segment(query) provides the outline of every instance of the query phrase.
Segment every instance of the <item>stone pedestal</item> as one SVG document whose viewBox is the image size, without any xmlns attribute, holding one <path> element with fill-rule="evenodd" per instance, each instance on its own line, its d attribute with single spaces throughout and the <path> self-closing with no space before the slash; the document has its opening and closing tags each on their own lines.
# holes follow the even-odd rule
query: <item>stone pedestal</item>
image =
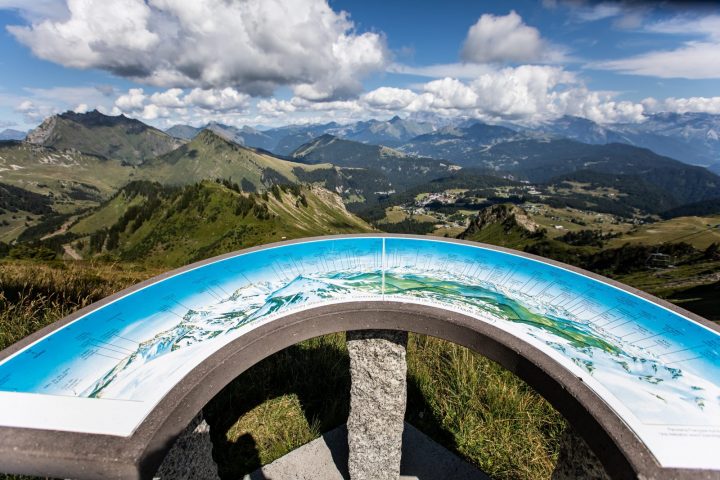
<svg viewBox="0 0 720 480">
<path fill-rule="evenodd" d="M 155 475 L 154 479 L 171 480 L 219 480 L 217 466 L 212 457 L 212 444 L 210 436 L 210 427 L 205 421 L 201 411 L 177 440 L 168 453 Z"/>
<path fill-rule="evenodd" d="M 347 424 L 349 453 L 348 466 L 351 480 L 398 480 L 400 472 L 403 424 L 407 397 L 406 374 L 407 370 L 406 357 L 407 333 L 386 330 L 347 331 L 347 345 L 350 358 L 351 382 L 350 412 Z"/>
<path fill-rule="evenodd" d="M 573 480 L 577 479 L 594 480 L 610 480 L 601 463 L 583 439 L 575 432 L 570 425 L 563 434 L 560 446 L 560 451 L 557 464 L 552 476 L 552 480 Z"/>
</svg>

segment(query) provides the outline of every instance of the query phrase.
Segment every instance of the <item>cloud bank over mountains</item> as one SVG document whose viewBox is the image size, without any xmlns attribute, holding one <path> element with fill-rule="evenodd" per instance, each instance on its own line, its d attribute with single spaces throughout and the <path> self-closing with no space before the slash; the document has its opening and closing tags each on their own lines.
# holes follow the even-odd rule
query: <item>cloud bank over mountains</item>
<svg viewBox="0 0 720 480">
<path fill-rule="evenodd" d="M 620 92 L 591 89 L 587 83 L 587 70 L 604 70 L 655 77 L 720 78 L 720 16 L 682 17 L 642 25 L 643 11 L 619 3 L 590 5 L 585 2 L 545 1 L 548 8 L 571 8 L 574 21 L 587 23 L 615 17 L 623 28 L 635 28 L 674 37 L 690 29 L 697 37 L 673 49 L 657 50 L 604 61 L 581 62 L 568 47 L 553 43 L 512 9 L 506 15 L 484 13 L 468 29 L 454 63 L 412 66 L 397 61 L 383 32 L 358 30 L 349 13 L 334 10 L 326 0 L 95 0 L 44 0 L 31 8 L 16 0 L 0 0 L 0 8 L 17 8 L 28 20 L 28 24 L 9 26 L 8 31 L 38 57 L 73 69 L 98 69 L 135 82 L 136 87 L 91 94 L 87 100 L 68 100 L 27 90 L 27 96 L 15 99 L 14 108 L 29 122 L 59 110 L 97 108 L 106 113 L 125 114 L 163 125 L 219 120 L 229 124 L 346 121 L 395 115 L 425 114 L 533 124 L 572 114 L 601 123 L 642 122 L 647 114 L 662 111 L 720 113 L 720 97 L 705 97 L 623 100 Z"/>
</svg>

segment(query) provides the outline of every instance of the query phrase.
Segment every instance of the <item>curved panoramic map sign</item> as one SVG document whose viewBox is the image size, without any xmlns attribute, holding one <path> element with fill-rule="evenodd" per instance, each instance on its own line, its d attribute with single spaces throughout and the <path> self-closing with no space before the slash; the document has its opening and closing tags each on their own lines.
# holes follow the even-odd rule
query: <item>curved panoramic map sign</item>
<svg viewBox="0 0 720 480">
<path fill-rule="evenodd" d="M 197 367 L 223 347 L 266 324 L 316 307 L 354 302 L 396 302 L 434 307 L 470 318 L 479 325 L 490 325 L 540 351 L 585 384 L 647 448 L 661 468 L 719 470 L 720 462 L 720 334 L 710 323 L 582 271 L 515 252 L 464 242 L 405 236 L 353 236 L 320 238 L 252 249 L 191 266 L 121 294 L 40 335 L 23 347 L 0 355 L 0 427 L 37 436 L 44 431 L 77 432 L 91 436 L 131 437 L 169 392 Z"/>
</svg>

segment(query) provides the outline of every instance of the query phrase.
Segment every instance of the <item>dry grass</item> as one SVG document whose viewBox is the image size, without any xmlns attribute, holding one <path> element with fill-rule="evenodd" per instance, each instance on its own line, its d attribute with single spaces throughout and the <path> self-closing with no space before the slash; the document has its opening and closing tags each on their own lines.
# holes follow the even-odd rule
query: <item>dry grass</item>
<svg viewBox="0 0 720 480">
<path fill-rule="evenodd" d="M 430 337 L 411 335 L 408 350 L 409 407 L 407 417 L 410 422 L 496 479 L 535 479 L 550 478 L 557 459 L 559 439 L 566 426 L 562 416 L 526 384 L 502 367 L 463 347 Z"/>
<path fill-rule="evenodd" d="M 0 262 L 0 349 L 3 349 L 33 332 L 79 309 L 149 277 L 159 272 L 132 265 L 107 264 L 87 262 L 51 263 L 42 263 L 31 261 L 16 261 L 12 262 Z"/>
</svg>

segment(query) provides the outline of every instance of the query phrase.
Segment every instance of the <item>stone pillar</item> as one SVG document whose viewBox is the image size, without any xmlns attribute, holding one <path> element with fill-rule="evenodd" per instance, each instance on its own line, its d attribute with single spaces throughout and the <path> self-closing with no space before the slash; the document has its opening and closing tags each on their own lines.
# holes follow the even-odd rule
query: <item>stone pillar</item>
<svg viewBox="0 0 720 480">
<path fill-rule="evenodd" d="M 176 441 L 169 451 L 154 477 L 155 479 L 170 480 L 219 480 L 217 466 L 212 457 L 212 444 L 210 436 L 210 428 L 204 419 L 201 411 Z"/>
<path fill-rule="evenodd" d="M 350 412 L 347 424 L 349 453 L 348 467 L 351 480 L 398 480 L 400 472 L 402 438 L 407 397 L 406 373 L 407 369 L 406 358 L 407 332 L 384 330 L 347 331 L 347 344 L 350 360 L 351 382 Z"/>
<path fill-rule="evenodd" d="M 557 464 L 552 476 L 552 480 L 572 480 L 576 479 L 595 480 L 610 480 L 601 463 L 597 457 L 582 438 L 577 434 L 571 426 L 568 426 L 562 436 L 560 446 L 560 451 Z"/>
</svg>

